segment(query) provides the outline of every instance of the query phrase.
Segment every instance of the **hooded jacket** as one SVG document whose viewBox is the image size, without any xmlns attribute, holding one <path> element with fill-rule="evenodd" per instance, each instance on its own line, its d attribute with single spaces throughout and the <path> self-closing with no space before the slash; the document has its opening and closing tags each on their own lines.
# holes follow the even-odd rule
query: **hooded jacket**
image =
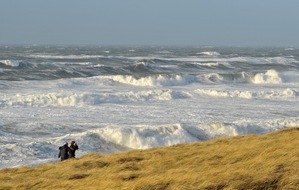
<svg viewBox="0 0 299 190">
<path fill-rule="evenodd" d="M 59 153 L 58 158 L 61 158 L 61 160 L 65 160 L 69 158 L 69 149 L 68 144 L 66 144 L 60 147 L 59 148 Z"/>
<path fill-rule="evenodd" d="M 71 158 L 75 158 L 75 152 L 78 148 L 78 146 L 76 145 L 71 145 L 69 148 L 69 157 Z"/>
</svg>

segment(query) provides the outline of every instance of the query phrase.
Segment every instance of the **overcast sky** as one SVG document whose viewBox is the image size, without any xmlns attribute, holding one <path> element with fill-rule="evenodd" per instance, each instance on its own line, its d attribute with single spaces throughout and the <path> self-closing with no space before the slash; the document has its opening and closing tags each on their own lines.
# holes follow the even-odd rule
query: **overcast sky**
<svg viewBox="0 0 299 190">
<path fill-rule="evenodd" d="M 208 45 L 219 46 L 294 46 L 299 47 L 299 0 L 47 0 L 0 0 L 0 45 L 19 44 L 91 45 L 145 45 L 204 46 Z"/>
</svg>

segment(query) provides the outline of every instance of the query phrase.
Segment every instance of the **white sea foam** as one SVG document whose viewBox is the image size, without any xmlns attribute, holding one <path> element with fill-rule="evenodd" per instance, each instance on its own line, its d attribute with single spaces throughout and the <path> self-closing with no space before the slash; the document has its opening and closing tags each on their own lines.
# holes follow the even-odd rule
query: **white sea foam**
<svg viewBox="0 0 299 190">
<path fill-rule="evenodd" d="M 277 119 L 263 122 L 258 122 L 238 121 L 231 123 L 223 123 L 219 122 L 209 123 L 205 125 L 191 126 L 186 126 L 179 124 L 151 125 L 123 126 L 115 126 L 111 125 L 89 130 L 82 132 L 70 134 L 58 137 L 45 139 L 41 138 L 30 139 L 26 142 L 0 144 L 1 158 L 1 163 L 0 168 L 7 167 L 14 167 L 22 165 L 35 165 L 49 162 L 58 161 L 58 147 L 62 145 L 63 142 L 70 141 L 75 139 L 79 145 L 79 149 L 76 154 L 79 157 L 89 152 L 98 151 L 102 153 L 107 153 L 123 151 L 134 149 L 144 149 L 163 146 L 168 146 L 183 143 L 193 142 L 216 138 L 249 134 L 258 134 L 267 133 L 282 129 L 299 126 L 299 119 L 293 119 L 285 120 Z"/>
<path fill-rule="evenodd" d="M 251 80 L 254 84 L 279 84 L 283 82 L 277 71 L 273 70 L 269 70 L 265 73 L 259 73 L 254 76 Z"/>
<path fill-rule="evenodd" d="M 207 52 L 203 52 L 195 53 L 199 55 L 213 56 L 218 56 L 222 55 L 218 52 L 214 51 L 205 51 Z"/>
<path fill-rule="evenodd" d="M 173 52 L 166 50 L 160 50 L 162 51 L 158 51 L 157 53 L 164 54 L 173 54 Z"/>
<path fill-rule="evenodd" d="M 185 130 L 183 128 L 180 124 L 167 124 L 169 125 L 154 126 L 150 126 L 142 125 L 133 127 L 114 127 L 112 126 L 101 129 L 95 130 L 92 132 L 95 133 L 106 141 L 111 142 L 115 144 L 122 145 L 129 148 L 134 149 L 143 149 L 161 146 L 167 146 L 180 143 L 187 142 L 192 142 L 198 140 L 192 136 Z"/>
<path fill-rule="evenodd" d="M 194 64 L 203 65 L 204 66 L 215 67 L 221 65 L 222 65 L 229 68 L 233 68 L 233 66 L 228 62 L 202 62 L 198 63 L 192 63 Z"/>
<path fill-rule="evenodd" d="M 128 126 L 109 126 L 92 130 L 88 130 L 81 133 L 75 133 L 55 138 L 43 139 L 37 138 L 30 142 L 18 143 L 9 143 L 2 145 L 0 143 L 0 150 L 2 153 L 2 164 L 9 167 L 24 165 L 35 165 L 51 161 L 59 160 L 57 159 L 58 149 L 62 142 L 69 141 L 75 139 L 79 144 L 79 151 L 77 151 L 77 157 L 85 153 L 95 151 L 99 151 L 103 153 L 107 153 L 123 151 L 131 149 L 143 149 L 164 146 L 168 146 L 180 143 L 191 142 L 198 140 L 189 133 L 179 124 L 170 124 L 166 125 L 160 125 L 156 126 L 142 125 L 132 127 Z M 22 154 L 22 152 L 26 152 L 26 154 Z M 12 158 L 14 162 L 10 162 Z"/>
<path fill-rule="evenodd" d="M 25 95 L 17 94 L 13 96 L 5 97 L 0 97 L 0 107 L 30 107 L 67 106 L 76 106 L 93 105 L 97 105 L 105 103 L 122 103 L 129 102 L 152 101 L 168 101 L 173 99 L 188 98 L 189 96 L 188 94 L 181 92 L 177 92 L 170 90 L 150 90 L 146 91 L 140 91 L 136 92 L 132 91 L 115 93 L 62 93 L 35 94 Z"/>
<path fill-rule="evenodd" d="M 242 83 L 263 84 L 276 84 L 291 83 L 295 83 L 299 82 L 299 75 L 297 72 L 291 71 L 278 72 L 275 70 L 269 70 L 264 73 L 259 73 L 253 74 L 248 72 L 230 73 L 225 74 L 219 73 L 205 73 L 201 75 L 198 75 L 197 78 L 198 78 L 196 82 L 202 82 L 223 83 Z"/>
<path fill-rule="evenodd" d="M 215 66 L 219 66 L 220 64 L 221 63 L 213 62 L 206 62 L 202 63 L 198 62 L 200 63 L 192 63 L 195 64 L 205 66 L 214 67 Z"/>
<path fill-rule="evenodd" d="M 156 59 L 168 61 L 190 62 L 224 62 L 222 63 L 229 62 L 249 63 L 256 64 L 267 64 L 271 63 L 276 64 L 282 64 L 299 63 L 298 59 L 297 61 L 294 57 L 247 57 L 243 56 L 237 57 L 228 57 L 214 56 L 216 57 L 210 56 L 205 56 L 201 57 L 199 56 L 179 57 L 159 57 L 147 56 L 139 57 L 135 56 L 137 57 L 117 57 L 120 58 L 124 58 L 134 60 L 139 60 L 148 59 L 146 60 Z"/>
<path fill-rule="evenodd" d="M 174 75 L 168 76 L 164 75 L 150 76 L 146 77 L 136 78 L 132 76 L 117 75 L 115 76 L 106 76 L 100 77 L 100 78 L 112 80 L 112 81 L 124 84 L 136 86 L 165 86 L 182 85 L 186 85 L 197 81 L 197 77 L 190 75 Z"/>
<path fill-rule="evenodd" d="M 217 90 L 207 89 L 209 90 L 203 89 L 197 89 L 195 92 L 199 94 L 211 96 L 216 97 L 232 97 L 232 98 L 236 97 L 240 98 L 251 99 L 252 97 L 252 93 L 248 91 L 243 91 L 243 92 L 238 90 L 232 91 L 225 91 Z"/>
<path fill-rule="evenodd" d="M 214 138 L 233 136 L 243 135 L 248 134 L 260 134 L 273 132 L 277 130 L 294 127 L 297 127 L 299 123 L 299 120 L 297 119 L 283 120 L 285 119 L 275 119 L 277 120 L 272 120 L 261 122 L 245 122 L 241 121 L 232 123 L 211 123 L 200 127 L 200 128 L 206 135 L 209 139 Z"/>
<path fill-rule="evenodd" d="M 294 51 L 296 49 L 291 47 L 290 48 L 286 48 L 285 51 Z"/>
<path fill-rule="evenodd" d="M 0 60 L 0 63 L 2 63 L 6 65 L 14 67 L 18 67 L 20 65 L 20 61 L 14 60 Z"/>
<path fill-rule="evenodd" d="M 231 91 L 227 90 L 204 89 L 199 89 L 195 90 L 195 93 L 214 97 L 222 97 L 239 98 L 250 99 L 254 98 L 267 99 L 276 99 L 281 98 L 279 99 L 290 98 L 294 98 L 298 97 L 299 93 L 298 89 L 294 89 L 288 88 L 286 89 L 279 89 L 267 91 L 258 91 L 252 90 L 254 91 L 245 91 L 235 90 Z"/>
<path fill-rule="evenodd" d="M 83 55 L 85 54 L 79 55 L 61 55 L 45 54 L 33 54 L 26 56 L 30 58 L 34 58 L 51 59 L 87 59 L 102 58 L 105 56 L 101 55 Z"/>
</svg>

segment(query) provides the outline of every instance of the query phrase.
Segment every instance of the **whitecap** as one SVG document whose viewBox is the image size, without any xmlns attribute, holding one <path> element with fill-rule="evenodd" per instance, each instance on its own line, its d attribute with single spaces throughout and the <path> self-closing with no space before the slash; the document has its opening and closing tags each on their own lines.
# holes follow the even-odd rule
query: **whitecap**
<svg viewBox="0 0 299 190">
<path fill-rule="evenodd" d="M 259 73 L 255 75 L 255 76 L 251 78 L 252 83 L 257 84 L 279 84 L 283 82 L 277 71 L 273 70 L 269 70 L 264 73 Z"/>
<path fill-rule="evenodd" d="M 203 52 L 195 53 L 198 55 L 211 56 L 218 56 L 222 55 L 218 52 L 214 51 L 205 51 L 207 52 Z"/>
<path fill-rule="evenodd" d="M 1 63 L 8 66 L 17 67 L 20 65 L 20 61 L 14 60 L 0 60 L 0 64 Z"/>
<path fill-rule="evenodd" d="M 183 85 L 187 85 L 191 83 L 197 82 L 197 78 L 195 76 L 189 75 L 164 75 L 150 76 L 137 78 L 133 76 L 125 75 L 117 75 L 113 76 L 102 76 L 99 78 L 112 80 L 112 81 L 124 84 L 136 86 L 164 86 Z"/>
</svg>

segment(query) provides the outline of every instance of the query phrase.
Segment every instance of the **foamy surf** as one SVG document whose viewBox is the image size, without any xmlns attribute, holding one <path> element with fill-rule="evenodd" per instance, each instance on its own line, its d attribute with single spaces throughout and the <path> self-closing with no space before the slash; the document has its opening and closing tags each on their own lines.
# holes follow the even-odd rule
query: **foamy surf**
<svg viewBox="0 0 299 190">
<path fill-rule="evenodd" d="M 251 48 L 219 48 L 215 47 L 197 48 L 138 48 L 52 47 L 0 47 L 0 168 L 39 164 L 58 161 L 58 148 L 66 141 L 76 140 L 79 145 L 77 157 L 95 151 L 105 154 L 136 149 L 144 149 L 238 135 L 267 133 L 282 129 L 299 126 L 299 98 L 299 80 L 298 49 L 287 50 L 283 49 Z"/>
<path fill-rule="evenodd" d="M 209 123 L 205 125 L 191 126 L 179 124 L 156 125 L 118 126 L 113 125 L 90 130 L 84 132 L 68 134 L 60 137 L 43 139 L 44 138 L 38 138 L 30 139 L 29 142 L 24 141 L 19 143 L 10 143 L 8 142 L 0 147 L 1 152 L 2 162 L 6 167 L 14 167 L 22 165 L 35 165 L 44 163 L 57 161 L 58 149 L 62 142 L 69 141 L 76 139 L 80 147 L 77 156 L 83 155 L 87 153 L 96 151 L 105 154 L 115 152 L 121 152 L 136 149 L 144 149 L 165 146 L 169 146 L 182 143 L 187 143 L 223 137 L 251 134 L 260 134 L 269 133 L 280 129 L 296 127 L 299 121 L 294 119 L 292 120 L 278 120 L 252 123 L 239 121 L 232 123 Z M 15 162 L 10 162 L 11 158 L 13 158 Z M 19 154 L 22 152 L 27 154 Z"/>
</svg>

